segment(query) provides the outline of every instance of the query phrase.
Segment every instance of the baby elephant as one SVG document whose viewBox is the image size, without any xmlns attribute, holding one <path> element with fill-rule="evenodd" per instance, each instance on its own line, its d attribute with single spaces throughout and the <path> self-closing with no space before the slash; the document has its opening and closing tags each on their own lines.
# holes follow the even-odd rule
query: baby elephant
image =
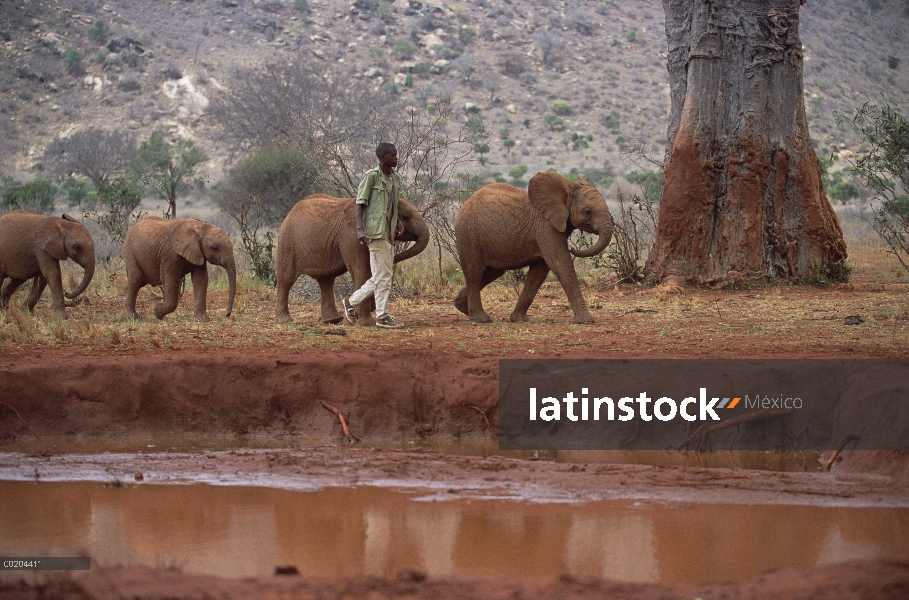
<svg viewBox="0 0 909 600">
<path fill-rule="evenodd" d="M 195 299 L 194 308 L 194 319 L 207 321 L 206 298 L 208 282 L 207 262 L 223 267 L 227 272 L 229 283 L 229 293 L 227 316 L 231 315 L 236 289 L 236 270 L 231 240 L 220 227 L 194 219 L 178 219 L 168 220 L 157 217 L 145 217 L 137 222 L 125 239 L 122 252 L 127 272 L 128 285 L 126 299 L 126 313 L 129 318 L 140 319 L 135 306 L 139 289 L 146 285 L 163 285 L 164 301 L 155 304 L 154 313 L 159 320 L 177 308 L 181 283 L 187 274 L 191 274 Z"/>
<path fill-rule="evenodd" d="M 0 217 L 0 285 L 6 278 L 10 279 L 0 294 L 0 307 L 5 307 L 18 287 L 30 279 L 34 279 L 31 293 L 27 302 L 28 309 L 33 311 L 46 285 L 51 288 L 52 308 L 55 318 L 66 319 L 65 298 L 74 299 L 85 291 L 92 279 L 95 268 L 95 257 L 94 242 L 88 230 L 71 216 L 64 214 L 62 218 L 36 214 L 17 210 Z M 60 263 L 70 258 L 84 268 L 83 280 L 73 292 L 64 292 L 63 287 Z"/>
</svg>

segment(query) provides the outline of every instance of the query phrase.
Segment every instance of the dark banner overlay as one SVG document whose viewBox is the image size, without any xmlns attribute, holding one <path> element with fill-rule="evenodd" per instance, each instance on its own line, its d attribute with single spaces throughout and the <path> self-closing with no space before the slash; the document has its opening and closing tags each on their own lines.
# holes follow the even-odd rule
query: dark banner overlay
<svg viewBox="0 0 909 600">
<path fill-rule="evenodd" d="M 618 360 L 503 359 L 499 361 L 499 445 L 502 450 L 656 450 L 677 449 L 700 450 L 821 450 L 850 449 L 892 450 L 909 448 L 909 361 L 891 360 L 663 360 L 640 359 Z"/>
<path fill-rule="evenodd" d="M 90 557 L 0 557 L 0 570 L 90 570 Z"/>
</svg>

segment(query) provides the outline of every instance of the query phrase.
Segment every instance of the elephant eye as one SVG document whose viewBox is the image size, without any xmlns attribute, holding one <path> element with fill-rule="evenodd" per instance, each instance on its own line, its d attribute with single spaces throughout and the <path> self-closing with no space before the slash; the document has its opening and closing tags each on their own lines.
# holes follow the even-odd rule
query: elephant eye
<svg viewBox="0 0 909 600">
<path fill-rule="evenodd" d="M 74 244 L 73 248 L 75 252 L 81 252 L 82 248 L 81 244 L 77 244 Z"/>
<path fill-rule="evenodd" d="M 592 213 L 591 209 L 587 208 L 586 208 L 584 212 L 588 215 L 591 215 Z"/>
</svg>

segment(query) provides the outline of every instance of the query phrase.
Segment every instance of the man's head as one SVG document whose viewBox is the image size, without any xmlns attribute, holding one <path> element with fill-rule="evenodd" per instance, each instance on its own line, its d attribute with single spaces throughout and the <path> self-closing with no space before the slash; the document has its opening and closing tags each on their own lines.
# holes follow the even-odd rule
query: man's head
<svg viewBox="0 0 909 600">
<path fill-rule="evenodd" d="M 381 142 L 376 149 L 376 154 L 383 172 L 387 172 L 392 168 L 396 168 L 398 163 L 397 150 L 393 144 L 386 142 Z"/>
</svg>

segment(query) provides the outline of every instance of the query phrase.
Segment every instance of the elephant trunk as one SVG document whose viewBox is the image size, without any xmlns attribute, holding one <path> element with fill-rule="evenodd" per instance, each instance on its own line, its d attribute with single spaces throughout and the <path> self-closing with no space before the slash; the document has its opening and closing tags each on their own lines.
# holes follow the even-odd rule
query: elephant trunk
<svg viewBox="0 0 909 600">
<path fill-rule="evenodd" d="M 236 268 L 233 259 L 231 258 L 224 267 L 227 273 L 229 284 L 229 296 L 226 317 L 231 317 L 236 291 Z"/>
<path fill-rule="evenodd" d="M 68 299 L 75 299 L 85 291 L 92 280 L 95 268 L 95 258 L 93 250 L 81 261 L 77 261 L 84 270 L 83 278 L 79 286 L 71 292 L 66 292 L 64 296 Z"/>
<path fill-rule="evenodd" d="M 411 258 L 421 253 L 427 246 L 430 238 L 428 226 L 427 227 L 424 222 L 421 227 L 414 227 L 415 231 L 413 233 L 415 237 L 415 241 L 414 245 L 408 248 L 394 257 L 394 264 Z"/>
<path fill-rule="evenodd" d="M 576 257 L 583 258 L 587 258 L 595 256 L 601 253 L 609 244 L 612 238 L 614 226 L 611 216 L 607 214 L 601 221 L 597 228 L 598 240 L 588 248 L 580 250 L 570 249 L 571 254 Z"/>
</svg>

